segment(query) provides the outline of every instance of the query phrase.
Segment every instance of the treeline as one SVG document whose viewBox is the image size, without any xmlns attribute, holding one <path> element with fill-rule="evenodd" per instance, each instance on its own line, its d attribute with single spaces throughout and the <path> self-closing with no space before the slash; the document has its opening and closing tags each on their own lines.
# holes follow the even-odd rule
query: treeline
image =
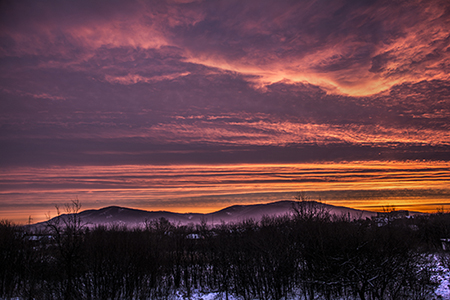
<svg viewBox="0 0 450 300">
<path fill-rule="evenodd" d="M 437 257 L 442 257 L 440 239 L 449 236 L 450 214 L 440 214 L 395 220 L 382 227 L 370 220 L 350 220 L 346 217 L 332 216 L 315 202 L 303 201 L 293 207 L 293 215 L 274 218 L 265 217 L 259 223 L 251 220 L 235 224 L 224 224 L 212 227 L 205 223 L 189 226 L 175 226 L 164 219 L 143 224 L 142 228 L 130 229 L 118 226 L 109 228 L 84 226 L 75 214 L 64 220 L 50 222 L 46 230 L 39 233 L 29 233 L 25 227 L 15 226 L 3 220 L 0 224 L 0 297 L 6 299 L 16 297 L 23 299 L 169 299 L 179 290 L 189 299 L 194 291 L 219 292 L 227 299 L 232 295 L 242 299 L 429 299 L 438 285 L 436 274 Z"/>
</svg>

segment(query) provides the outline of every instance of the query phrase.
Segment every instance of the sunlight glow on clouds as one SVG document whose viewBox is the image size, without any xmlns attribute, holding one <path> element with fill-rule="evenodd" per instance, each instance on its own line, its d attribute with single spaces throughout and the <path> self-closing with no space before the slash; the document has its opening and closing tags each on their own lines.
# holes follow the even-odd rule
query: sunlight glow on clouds
<svg viewBox="0 0 450 300">
<path fill-rule="evenodd" d="M 0 205 L 4 215 L 18 207 L 28 206 L 41 213 L 33 218 L 43 218 L 45 212 L 52 210 L 54 205 L 78 197 L 86 209 L 126 202 L 128 206 L 144 208 L 151 210 L 167 209 L 184 212 L 189 211 L 203 212 L 225 207 L 229 202 L 221 202 L 224 196 L 239 199 L 241 204 L 262 201 L 256 197 L 246 197 L 247 194 L 284 193 L 301 191 L 316 192 L 325 196 L 331 191 L 342 191 L 363 190 L 377 192 L 384 190 L 392 190 L 394 194 L 400 189 L 419 190 L 416 194 L 412 193 L 407 199 L 418 197 L 425 203 L 420 191 L 426 189 L 442 190 L 448 197 L 450 180 L 450 166 L 448 162 L 421 162 L 415 161 L 401 162 L 371 161 L 369 162 L 358 162 L 315 164 L 257 165 L 176 165 L 166 166 L 144 165 L 136 166 L 130 165 L 107 167 L 101 166 L 79 167 L 25 168 L 7 169 L 0 177 Z M 338 202 L 358 206 L 405 204 L 402 199 L 359 199 L 360 203 L 351 203 L 352 198 L 348 196 Z M 284 199 L 282 194 L 273 197 L 272 201 Z"/>
<path fill-rule="evenodd" d="M 118 4 L 117 11 L 113 6 L 103 10 L 102 2 L 97 2 L 96 9 L 89 12 L 83 2 L 72 7 L 63 3 L 53 6 L 39 6 L 27 1 L 17 7 L 5 4 L 4 14 L 11 13 L 4 22 L 2 37 L 14 46 L 1 48 L 4 56 L 43 55 L 50 64 L 56 60 L 75 63 L 89 59 L 97 49 L 131 48 L 136 49 L 159 49 L 164 46 L 178 47 L 184 55 L 183 61 L 252 76 L 250 80 L 260 86 L 269 85 L 279 81 L 304 82 L 320 86 L 329 92 L 353 95 L 371 95 L 401 83 L 435 79 L 448 80 L 448 68 L 450 59 L 448 38 L 450 34 L 448 12 L 444 2 L 436 1 L 400 2 L 389 5 L 380 1 L 370 5 L 362 4 L 350 9 L 345 1 L 336 1 L 332 6 L 328 3 L 305 1 L 297 5 L 269 3 L 264 6 L 254 0 L 242 4 L 221 2 L 218 6 L 211 3 L 147 3 L 138 2 L 133 5 Z"/>
<path fill-rule="evenodd" d="M 439 172 L 407 170 L 393 177 L 377 171 L 393 181 L 364 181 L 363 176 L 355 175 L 355 183 L 336 171 L 334 164 L 377 161 L 386 169 L 416 160 L 445 170 L 450 154 L 450 3 L 444 0 L 390 1 L 322 0 L 278 1 L 94 1 L 0 1 L 0 168 L 17 179 L 14 183 L 4 175 L 0 181 L 1 205 L 8 203 L 31 203 L 32 195 L 43 206 L 47 198 L 56 202 L 64 200 L 63 194 L 82 193 L 90 204 L 96 196 L 104 204 L 116 201 L 143 207 L 143 199 L 168 199 L 170 194 L 191 197 L 223 196 L 226 191 L 236 193 L 291 192 L 299 187 L 291 176 L 292 182 L 276 179 L 287 175 L 275 165 L 324 165 L 336 181 L 326 181 L 318 174 L 302 183 L 301 189 L 321 189 L 314 180 L 318 180 L 329 190 L 356 189 L 353 184 L 366 188 L 394 189 L 433 187 L 442 189 L 441 182 L 449 183 Z M 262 178 L 260 171 L 247 175 L 256 177 L 247 181 L 233 174 L 225 183 L 213 172 L 196 180 L 200 167 L 217 170 L 215 166 L 237 166 L 242 164 L 262 166 L 270 176 Z M 179 169 L 176 178 L 184 178 L 183 183 L 169 179 L 170 190 L 162 182 L 167 179 L 156 166 Z M 150 173 L 148 166 L 154 166 L 158 179 L 126 177 L 140 168 Z M 67 171 L 70 178 L 49 177 L 46 171 L 61 175 Z M 70 172 L 88 172 L 92 177 L 75 175 Z M 98 172 L 112 172 L 111 177 L 105 178 Z M 156 188 L 146 189 L 144 184 L 150 184 Z"/>
<path fill-rule="evenodd" d="M 322 145 L 338 142 L 365 145 L 371 145 L 391 143 L 433 144 L 450 145 L 450 133 L 446 130 L 415 129 L 409 128 L 388 128 L 378 125 L 359 125 L 351 124 L 339 125 L 304 123 L 293 123 L 280 120 L 273 122 L 266 120 L 230 122 L 219 124 L 202 120 L 202 121 L 186 124 L 178 122 L 171 124 L 159 124 L 141 135 L 141 137 L 150 136 L 157 139 L 181 143 L 198 142 L 212 142 L 220 144 L 235 143 L 243 145 L 266 145 L 285 146 L 289 144 L 305 144 L 312 143 Z M 173 137 L 174 141 L 167 137 Z"/>
</svg>

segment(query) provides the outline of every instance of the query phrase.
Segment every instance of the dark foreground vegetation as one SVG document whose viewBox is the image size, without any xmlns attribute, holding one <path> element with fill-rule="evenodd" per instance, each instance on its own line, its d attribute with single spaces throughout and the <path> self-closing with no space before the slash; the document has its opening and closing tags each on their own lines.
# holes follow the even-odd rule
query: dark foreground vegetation
<svg viewBox="0 0 450 300">
<path fill-rule="evenodd" d="M 450 215 L 445 213 L 391 220 L 382 226 L 372 220 L 350 220 L 345 217 L 331 216 L 315 202 L 304 201 L 293 207 L 293 215 L 279 218 L 264 218 L 260 222 L 248 221 L 237 224 L 224 224 L 212 227 L 206 225 L 176 226 L 163 219 L 145 224 L 140 229 L 128 229 L 124 227 L 86 227 L 74 214 L 63 221 L 52 221 L 43 232 L 32 233 L 24 227 L 15 226 L 3 220 L 0 225 L 0 297 L 27 299 L 170 299 L 176 291 L 182 291 L 188 299 L 193 291 L 221 292 L 224 299 L 233 296 L 242 299 L 430 299 L 437 285 L 435 273 L 436 257 L 447 258 L 442 251 L 440 238 L 450 236 Z M 80 207 L 74 202 L 75 211 Z"/>
</svg>

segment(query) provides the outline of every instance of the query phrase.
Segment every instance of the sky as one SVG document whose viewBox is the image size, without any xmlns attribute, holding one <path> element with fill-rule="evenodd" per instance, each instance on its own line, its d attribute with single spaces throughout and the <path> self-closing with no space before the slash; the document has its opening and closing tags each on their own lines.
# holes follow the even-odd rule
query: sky
<svg viewBox="0 0 450 300">
<path fill-rule="evenodd" d="M 53 1 L 18 1 L 0 1 L 0 218 L 22 223 L 28 220 L 41 221 L 54 212 L 55 208 L 78 198 L 84 209 L 116 205 L 152 210 L 167 210 L 181 212 L 210 212 L 230 205 L 292 200 L 296 192 L 303 191 L 330 204 L 377 210 L 387 206 L 424 211 L 450 207 L 450 26 L 450 3 L 446 1 L 369 1 L 353 0 L 319 1 L 215 1 L 168 0 L 164 1 Z"/>
</svg>

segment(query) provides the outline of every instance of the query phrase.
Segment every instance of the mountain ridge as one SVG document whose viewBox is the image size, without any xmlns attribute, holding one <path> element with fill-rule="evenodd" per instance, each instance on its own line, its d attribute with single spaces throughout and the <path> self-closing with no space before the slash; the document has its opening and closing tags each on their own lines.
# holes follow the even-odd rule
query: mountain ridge
<svg viewBox="0 0 450 300">
<path fill-rule="evenodd" d="M 180 225 L 199 224 L 204 221 L 208 225 L 215 225 L 223 223 L 234 223 L 252 219 L 259 222 L 265 216 L 274 217 L 292 214 L 295 203 L 302 203 L 301 201 L 285 200 L 281 200 L 273 202 L 244 205 L 234 205 L 209 213 L 177 213 L 164 210 L 154 211 L 150 211 L 113 205 L 97 209 L 91 209 L 82 211 L 77 213 L 82 223 L 89 227 L 104 226 L 124 225 L 128 227 L 138 227 L 142 226 L 147 222 L 157 220 L 163 218 L 175 225 Z M 318 208 L 326 210 L 332 215 L 345 216 L 351 219 L 361 219 L 369 218 L 376 215 L 376 212 L 355 209 L 342 206 L 336 206 L 315 201 L 308 201 L 305 203 L 316 203 Z M 47 221 L 34 224 L 35 227 L 45 226 L 49 222 L 53 222 L 59 219 L 68 218 L 72 214 L 62 214 Z"/>
</svg>

